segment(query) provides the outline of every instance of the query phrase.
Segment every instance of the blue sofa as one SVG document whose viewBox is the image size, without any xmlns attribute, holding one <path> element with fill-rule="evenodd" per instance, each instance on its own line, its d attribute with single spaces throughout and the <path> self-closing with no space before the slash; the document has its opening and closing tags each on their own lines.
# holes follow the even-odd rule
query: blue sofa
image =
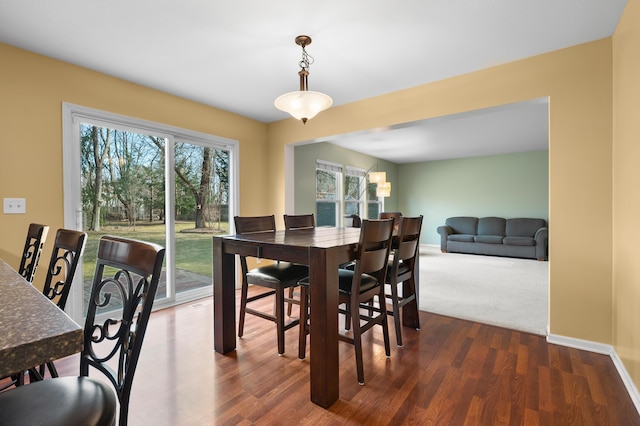
<svg viewBox="0 0 640 426">
<path fill-rule="evenodd" d="M 548 230 L 545 219 L 529 218 L 512 218 L 508 219 L 497 217 L 451 217 L 446 219 L 445 224 L 436 228 L 441 238 L 441 251 L 445 253 L 450 252 L 536 259 L 541 261 L 548 260 Z"/>
</svg>

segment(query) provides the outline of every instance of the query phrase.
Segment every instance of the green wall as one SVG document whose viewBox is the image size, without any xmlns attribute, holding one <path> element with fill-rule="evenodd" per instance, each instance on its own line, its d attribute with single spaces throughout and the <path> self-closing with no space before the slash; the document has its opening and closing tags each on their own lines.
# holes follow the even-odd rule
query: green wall
<svg viewBox="0 0 640 426">
<path fill-rule="evenodd" d="M 406 215 L 424 215 L 423 227 L 421 240 L 423 244 L 439 244 L 439 236 L 436 230 L 449 216 L 495 216 L 508 218 L 517 217 L 530 217 L 548 219 L 549 203 L 548 150 L 493 156 L 437 161 L 400 165 L 398 172 L 398 208 Z"/>
<path fill-rule="evenodd" d="M 315 177 L 316 159 L 359 168 L 366 170 L 377 164 L 377 171 L 383 171 L 387 172 L 387 181 L 391 183 L 391 196 L 384 199 L 384 210 L 389 211 L 395 211 L 397 207 L 398 193 L 397 187 L 398 183 L 397 175 L 398 165 L 350 150 L 325 142 L 296 146 L 294 152 L 295 202 L 294 206 L 295 214 L 306 214 L 315 212 Z M 375 166 L 372 171 L 376 171 Z"/>
<path fill-rule="evenodd" d="M 449 216 L 464 216 L 533 217 L 548 220 L 549 203 L 548 150 L 492 156 L 436 161 L 398 165 L 327 143 L 315 143 L 295 147 L 295 214 L 315 213 L 315 165 L 317 159 L 366 169 L 377 163 L 379 170 L 387 171 L 387 180 L 392 183 L 391 197 L 385 199 L 384 210 L 389 211 L 401 211 L 404 215 L 413 216 L 422 214 L 424 218 L 421 242 L 425 244 L 439 244 L 439 236 L 436 230 Z"/>
</svg>

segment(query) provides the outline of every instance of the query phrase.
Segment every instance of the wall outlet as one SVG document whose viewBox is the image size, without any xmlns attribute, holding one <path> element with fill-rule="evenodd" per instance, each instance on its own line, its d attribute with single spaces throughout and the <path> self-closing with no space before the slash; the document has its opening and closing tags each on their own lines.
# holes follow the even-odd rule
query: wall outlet
<svg viewBox="0 0 640 426">
<path fill-rule="evenodd" d="M 3 198 L 3 214 L 26 214 L 26 199 L 22 198 Z"/>
</svg>

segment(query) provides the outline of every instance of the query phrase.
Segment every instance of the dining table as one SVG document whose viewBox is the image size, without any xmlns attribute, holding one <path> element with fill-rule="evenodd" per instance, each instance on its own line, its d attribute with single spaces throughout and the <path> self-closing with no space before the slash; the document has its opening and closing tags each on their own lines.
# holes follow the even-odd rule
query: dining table
<svg viewBox="0 0 640 426">
<path fill-rule="evenodd" d="M 310 323 L 310 400 L 323 408 L 329 408 L 339 397 L 338 306 L 338 266 L 355 259 L 360 236 L 360 228 L 315 227 L 310 229 L 286 230 L 237 235 L 219 236 L 213 237 L 214 313 L 214 351 L 225 354 L 236 350 L 236 270 L 235 254 L 270 260 L 292 262 L 309 266 L 310 309 L 314 318 Z M 415 328 L 419 327 L 418 307 L 414 301 L 403 308 L 403 325 Z"/>
<path fill-rule="evenodd" d="M 0 378 L 9 376 L 66 356 L 80 352 L 83 347 L 83 331 L 81 327 L 24 278 L 4 260 L 0 260 Z"/>
</svg>

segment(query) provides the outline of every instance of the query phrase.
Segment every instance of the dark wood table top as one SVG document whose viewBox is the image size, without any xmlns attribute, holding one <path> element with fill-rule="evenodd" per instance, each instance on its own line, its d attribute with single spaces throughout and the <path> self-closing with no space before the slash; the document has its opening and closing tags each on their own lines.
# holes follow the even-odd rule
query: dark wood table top
<svg viewBox="0 0 640 426">
<path fill-rule="evenodd" d="M 323 249 L 357 244 L 361 233 L 359 228 L 318 227 L 309 229 L 286 230 L 278 230 L 274 232 L 265 232 L 217 237 L 223 239 L 230 252 L 247 256 L 300 263 L 309 265 L 309 249 L 313 247 Z M 286 247 L 285 252 L 280 249 Z M 256 246 L 255 250 L 250 246 Z"/>
<path fill-rule="evenodd" d="M 0 377 L 4 377 L 81 351 L 83 344 L 83 331 L 81 327 L 20 275 L 4 261 L 0 258 Z"/>
</svg>

